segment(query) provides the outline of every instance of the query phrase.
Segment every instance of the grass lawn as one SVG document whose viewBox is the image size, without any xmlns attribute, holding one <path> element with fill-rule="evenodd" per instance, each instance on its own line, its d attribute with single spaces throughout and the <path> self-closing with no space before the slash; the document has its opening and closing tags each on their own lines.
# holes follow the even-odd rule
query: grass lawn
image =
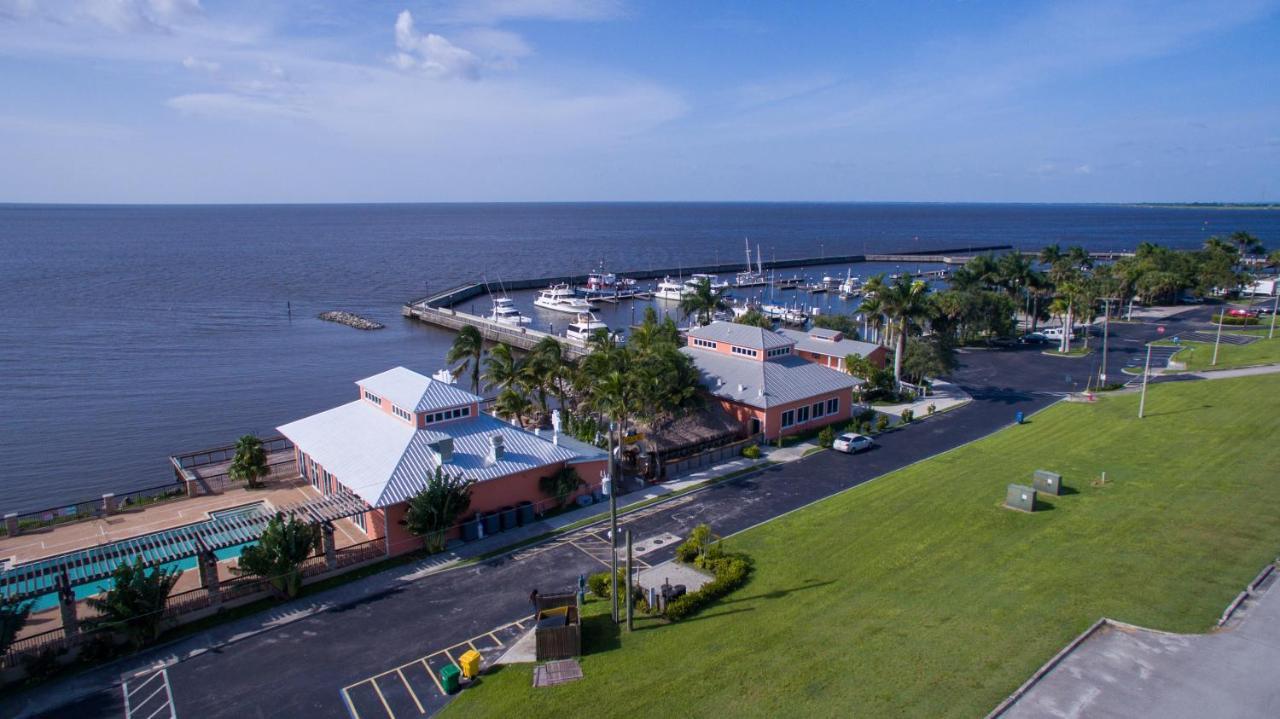
<svg viewBox="0 0 1280 719">
<path fill-rule="evenodd" d="M 1172 357 L 1173 361 L 1186 363 L 1188 370 L 1220 369 L 1280 362 L 1280 336 L 1269 340 L 1264 338 L 1247 345 L 1232 345 L 1219 342 L 1218 365 L 1212 365 L 1213 343 L 1184 342 L 1185 348 Z"/>
<path fill-rule="evenodd" d="M 1234 596 L 1280 550 L 1280 482 L 1275 482 L 1280 443 L 1252 443 L 1250 452 L 1238 452 L 1239 437 L 1280 435 L 1280 414 L 1239 411 L 1241 406 L 1280 394 L 1280 375 L 1151 386 L 1145 420 L 1136 419 L 1137 395 L 1110 396 L 1094 404 L 1059 404 L 987 439 L 905 469 L 727 540 L 731 548 L 751 553 L 757 564 L 749 584 L 692 619 L 670 626 L 643 621 L 641 631 L 620 637 L 597 626 L 586 636 L 598 649 L 583 658 L 584 681 L 533 691 L 529 664 L 501 669 L 458 697 L 445 712 L 453 717 L 616 717 L 668 713 L 681 716 L 982 716 L 1101 615 L 1174 632 L 1206 632 Z M 1025 515 L 1000 508 L 1007 483 L 1027 481 L 1037 467 L 1060 472 L 1071 494 L 1048 498 L 1045 511 Z M 1100 488 L 1090 484 L 1104 469 L 1110 482 Z"/>
</svg>

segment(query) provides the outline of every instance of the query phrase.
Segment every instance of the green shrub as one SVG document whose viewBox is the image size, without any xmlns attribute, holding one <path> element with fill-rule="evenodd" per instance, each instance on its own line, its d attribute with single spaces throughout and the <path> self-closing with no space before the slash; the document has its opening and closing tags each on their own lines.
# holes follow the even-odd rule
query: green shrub
<svg viewBox="0 0 1280 719">
<path fill-rule="evenodd" d="M 835 439 L 835 434 L 833 428 L 828 425 L 821 430 L 818 435 L 818 441 L 820 446 L 824 448 L 831 448 Z"/>
<path fill-rule="evenodd" d="M 588 588 L 593 595 L 602 598 L 608 598 L 611 591 L 609 572 L 600 572 L 589 576 L 587 582 Z"/>
<path fill-rule="evenodd" d="M 914 412 L 910 408 L 902 410 L 900 417 L 902 424 L 908 424 L 913 421 L 914 417 Z"/>
<path fill-rule="evenodd" d="M 58 672 L 61 668 L 60 658 L 66 653 L 66 649 L 58 648 L 58 649 L 46 647 L 32 654 L 23 655 L 21 661 L 29 679 L 38 681 L 49 678 Z"/>
<path fill-rule="evenodd" d="M 936 404 L 930 403 L 927 408 L 927 414 L 931 416 L 936 413 L 937 409 Z"/>
<path fill-rule="evenodd" d="M 760 458 L 761 454 L 761 451 L 758 445 L 753 444 L 744 447 L 741 453 L 744 458 L 755 460 Z"/>
<path fill-rule="evenodd" d="M 1249 325 L 1256 325 L 1260 323 L 1259 318 L 1253 317 L 1241 317 L 1219 314 L 1214 317 L 1213 321 L 1219 324 L 1232 326 Z"/>
<path fill-rule="evenodd" d="M 677 621 L 686 618 L 743 585 L 749 577 L 751 566 L 750 559 L 745 554 L 724 552 L 717 559 L 703 561 L 704 567 L 714 574 L 714 579 L 695 592 L 686 594 L 668 603 L 665 614 L 668 620 Z"/>
<path fill-rule="evenodd" d="M 890 424 L 890 421 L 887 415 L 879 414 L 875 423 L 875 430 L 878 432 L 883 432 L 887 430 Z"/>
</svg>

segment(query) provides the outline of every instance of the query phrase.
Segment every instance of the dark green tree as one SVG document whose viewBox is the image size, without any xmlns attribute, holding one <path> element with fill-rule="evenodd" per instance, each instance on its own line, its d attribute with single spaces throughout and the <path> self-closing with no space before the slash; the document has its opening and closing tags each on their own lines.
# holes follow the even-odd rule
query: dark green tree
<svg viewBox="0 0 1280 719">
<path fill-rule="evenodd" d="M 474 480 L 444 473 L 438 466 L 423 488 L 410 499 L 405 521 L 407 529 L 412 533 L 423 538 L 424 546 L 429 554 L 444 550 L 447 539 L 447 533 L 471 505 L 471 491 Z"/>
<path fill-rule="evenodd" d="M 257 544 L 245 547 L 234 570 L 239 575 L 258 577 L 266 581 L 279 598 L 292 598 L 298 594 L 302 583 L 301 565 L 318 547 L 318 534 L 316 528 L 295 515 L 287 517 L 278 512 L 269 522 Z"/>
<path fill-rule="evenodd" d="M 573 467 L 565 466 L 553 474 L 540 478 L 539 487 L 543 494 L 555 499 L 560 506 L 564 505 L 570 495 L 585 483 Z"/>
<path fill-rule="evenodd" d="M 121 562 L 113 571 L 111 588 L 100 597 L 90 597 L 86 603 L 99 614 L 86 622 L 92 628 L 121 632 L 135 648 L 155 640 L 160 634 L 167 597 L 183 572 L 179 569 L 168 570 L 161 567 L 148 568 L 142 557 L 137 556 L 132 563 Z"/>
<path fill-rule="evenodd" d="M 269 474 L 265 449 L 260 439 L 253 435 L 244 435 L 237 441 L 235 454 L 232 461 L 227 470 L 228 477 L 235 481 L 245 481 L 250 488 L 256 488 L 260 486 L 259 480 Z"/>
<path fill-rule="evenodd" d="M 18 600 L 5 596 L 0 596 L 0 656 L 4 655 L 18 634 L 25 625 L 31 608 L 31 602 Z"/>
</svg>

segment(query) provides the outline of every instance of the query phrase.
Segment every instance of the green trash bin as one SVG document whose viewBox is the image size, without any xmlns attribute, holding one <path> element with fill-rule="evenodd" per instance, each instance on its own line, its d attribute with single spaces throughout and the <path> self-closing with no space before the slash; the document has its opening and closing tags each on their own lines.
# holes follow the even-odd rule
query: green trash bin
<svg viewBox="0 0 1280 719">
<path fill-rule="evenodd" d="M 446 694 L 452 694 L 457 692 L 460 687 L 460 680 L 461 670 L 456 664 L 449 664 L 441 669 L 439 674 L 442 686 Z"/>
</svg>

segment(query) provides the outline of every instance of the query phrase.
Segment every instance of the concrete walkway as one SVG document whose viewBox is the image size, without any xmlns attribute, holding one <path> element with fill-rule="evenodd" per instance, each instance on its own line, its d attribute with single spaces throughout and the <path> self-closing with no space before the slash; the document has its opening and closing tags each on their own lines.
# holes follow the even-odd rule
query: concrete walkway
<svg viewBox="0 0 1280 719">
<path fill-rule="evenodd" d="M 1191 635 L 1166 633 L 1116 622 L 1105 622 L 1075 646 L 1001 713 L 992 715 L 1004 718 L 1148 717 L 1164 719 L 1198 719 L 1203 717 L 1270 718 L 1280 716 L 1280 685 L 1275 681 L 1280 659 L 1280 590 L 1275 589 L 1276 579 L 1273 572 L 1235 613 L 1222 629 L 1208 634 Z"/>
<path fill-rule="evenodd" d="M 958 386 L 952 383 L 941 380 L 935 380 L 932 385 L 933 393 L 926 397 L 922 397 L 911 403 L 901 403 L 889 405 L 878 405 L 873 407 L 876 411 L 889 415 L 896 420 L 904 410 L 910 408 L 915 418 L 919 419 L 928 416 L 928 406 L 933 405 L 936 412 L 943 412 L 966 404 L 972 400 L 971 396 Z"/>
</svg>

